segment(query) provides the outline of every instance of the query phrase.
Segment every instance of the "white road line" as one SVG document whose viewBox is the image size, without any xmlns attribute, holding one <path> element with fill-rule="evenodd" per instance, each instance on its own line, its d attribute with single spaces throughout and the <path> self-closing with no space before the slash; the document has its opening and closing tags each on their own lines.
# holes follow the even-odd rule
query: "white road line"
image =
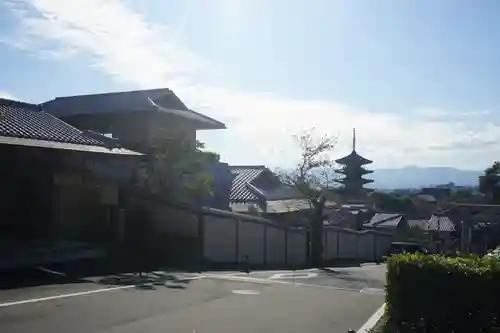
<svg viewBox="0 0 500 333">
<path fill-rule="evenodd" d="M 55 275 L 62 276 L 66 276 L 66 274 L 65 273 L 59 272 L 42 267 L 37 267 L 38 270 Z"/>
<path fill-rule="evenodd" d="M 204 277 L 209 278 L 223 280 L 239 282 L 247 282 L 261 284 L 267 284 L 269 285 L 274 284 L 291 285 L 291 286 L 310 287 L 335 290 L 344 291 L 355 292 L 359 293 L 361 291 L 358 289 L 344 288 L 340 287 L 319 285 L 301 283 L 285 281 L 265 279 L 259 278 L 247 277 L 239 276 L 219 275 L 205 274 Z"/>
<path fill-rule="evenodd" d="M 371 331 L 372 329 L 383 315 L 385 311 L 385 302 L 368 320 L 357 332 L 358 333 L 367 333 Z"/>
<path fill-rule="evenodd" d="M 268 278 L 272 280 L 277 279 L 303 279 L 312 278 L 318 276 L 318 274 L 309 272 L 305 273 L 300 272 L 294 273 L 288 272 L 290 273 L 281 273 L 275 274 Z"/>
<path fill-rule="evenodd" d="M 119 290 L 128 289 L 136 287 L 143 285 L 152 285 L 149 283 L 143 283 L 145 284 L 140 284 L 120 286 L 87 291 L 74 293 L 51 296 L 39 298 L 8 302 L 4 303 L 0 303 L 0 308 L 18 305 L 47 301 L 66 298 L 81 296 L 98 293 L 115 291 Z M 181 280 L 183 281 L 188 281 L 201 279 L 206 278 L 203 276 L 196 276 L 192 277 L 188 277 Z"/>
<path fill-rule="evenodd" d="M 364 289 L 360 290 L 361 293 L 372 294 L 384 294 L 385 292 L 385 290 L 380 288 L 362 288 Z"/>
<path fill-rule="evenodd" d="M 97 293 L 114 291 L 124 289 L 129 289 L 137 286 L 135 285 L 126 285 L 128 286 L 123 286 L 107 288 L 94 290 L 75 293 L 58 295 L 46 297 L 16 301 L 4 303 L 0 303 L 0 308 L 18 305 L 33 303 L 53 300 L 66 298 L 87 295 Z"/>
<path fill-rule="evenodd" d="M 194 280 L 203 279 L 206 277 L 202 275 L 200 276 L 198 276 L 183 278 L 178 279 L 181 281 L 189 281 Z"/>
</svg>

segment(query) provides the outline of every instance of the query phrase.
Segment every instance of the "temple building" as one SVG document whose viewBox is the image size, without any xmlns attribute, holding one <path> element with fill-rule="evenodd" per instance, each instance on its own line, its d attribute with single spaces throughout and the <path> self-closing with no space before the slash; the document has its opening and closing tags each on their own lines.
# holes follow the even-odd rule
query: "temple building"
<svg viewBox="0 0 500 333">
<path fill-rule="evenodd" d="M 340 184 L 339 193 L 349 199 L 363 199 L 368 191 L 371 190 L 364 188 L 364 185 L 373 182 L 373 180 L 363 178 L 363 175 L 374 172 L 363 167 L 365 165 L 372 163 L 372 161 L 360 156 L 356 151 L 356 136 L 355 129 L 353 129 L 353 133 L 352 152 L 348 155 L 335 161 L 337 163 L 342 167 L 334 171 L 342 176 L 335 181 Z"/>
</svg>

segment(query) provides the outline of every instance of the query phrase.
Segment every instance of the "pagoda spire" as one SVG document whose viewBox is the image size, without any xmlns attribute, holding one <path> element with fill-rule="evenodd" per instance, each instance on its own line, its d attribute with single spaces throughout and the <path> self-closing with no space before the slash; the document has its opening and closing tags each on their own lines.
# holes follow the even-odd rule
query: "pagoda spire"
<svg viewBox="0 0 500 333">
<path fill-rule="evenodd" d="M 374 180 L 363 178 L 363 175 L 374 172 L 362 166 L 373 162 L 363 157 L 356 152 L 356 129 L 353 127 L 352 138 L 352 152 L 348 155 L 335 161 L 343 167 L 334 171 L 342 176 L 334 181 L 342 185 L 341 190 L 349 197 L 356 197 L 363 196 L 367 189 L 364 188 L 363 185 L 374 182 L 372 181 Z"/>
<path fill-rule="evenodd" d="M 356 132 L 354 127 L 353 130 L 352 145 L 352 151 L 355 151 L 356 149 Z"/>
</svg>

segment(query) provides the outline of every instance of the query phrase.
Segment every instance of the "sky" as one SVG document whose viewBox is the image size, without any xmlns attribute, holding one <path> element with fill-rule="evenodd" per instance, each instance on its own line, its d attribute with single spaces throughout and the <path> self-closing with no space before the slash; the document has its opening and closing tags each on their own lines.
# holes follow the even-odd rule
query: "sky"
<svg viewBox="0 0 500 333">
<path fill-rule="evenodd" d="M 242 165 L 263 164 L 272 167 L 288 167 L 296 164 L 299 152 L 293 136 L 313 128 L 317 136 L 328 135 L 338 136 L 338 143 L 331 157 L 340 157 L 350 151 L 352 127 L 356 127 L 358 153 L 374 161 L 373 168 L 417 166 L 451 166 L 464 169 L 484 169 L 500 156 L 500 1 L 489 0 L 166 0 L 0 0 L 0 96 L 38 103 L 60 96 L 165 87 L 172 89 L 188 107 L 225 123 L 227 130 L 198 131 L 198 137 L 208 149 L 220 153 L 222 161 Z"/>
</svg>

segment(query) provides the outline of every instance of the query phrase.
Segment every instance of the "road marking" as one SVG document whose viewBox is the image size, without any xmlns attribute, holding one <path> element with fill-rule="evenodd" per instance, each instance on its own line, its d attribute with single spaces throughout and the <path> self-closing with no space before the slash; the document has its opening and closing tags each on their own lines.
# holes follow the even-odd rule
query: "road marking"
<svg viewBox="0 0 500 333">
<path fill-rule="evenodd" d="M 260 293 L 259 291 L 253 290 L 232 290 L 232 293 L 236 294 L 245 295 L 259 295 Z"/>
<path fill-rule="evenodd" d="M 367 333 L 371 331 L 372 329 L 383 315 L 385 311 L 385 302 L 368 320 L 357 332 L 358 333 Z"/>
<path fill-rule="evenodd" d="M 306 287 L 312 287 L 316 288 L 336 290 L 343 291 L 355 292 L 359 293 L 360 289 L 345 288 L 332 286 L 319 285 L 300 283 L 287 281 L 266 279 L 240 276 L 219 275 L 205 274 L 204 276 L 207 278 L 239 282 L 247 282 L 261 284 L 269 284 L 267 285 L 276 284 L 280 284 L 293 286 Z"/>
<path fill-rule="evenodd" d="M 364 288 L 359 292 L 370 294 L 381 294 L 385 293 L 385 291 L 384 289 L 376 288 Z"/>
<path fill-rule="evenodd" d="M 135 285 L 126 285 L 128 286 L 123 286 L 107 288 L 100 289 L 69 294 L 65 294 L 40 298 L 23 300 L 4 303 L 0 303 L 0 308 L 18 305 L 33 303 L 53 300 L 67 298 L 71 297 L 82 296 L 97 293 L 114 291 L 124 289 L 129 289 L 137 286 Z"/>
<path fill-rule="evenodd" d="M 142 286 L 147 285 L 153 285 L 150 283 L 145 283 L 141 284 L 138 284 L 121 286 L 105 288 L 100 289 L 81 292 L 66 294 L 45 297 L 39 298 L 16 301 L 8 302 L 4 303 L 0 303 L 0 308 L 12 306 L 19 305 L 34 303 L 53 300 L 88 295 L 97 293 L 108 292 L 133 288 Z M 193 276 L 195 277 L 190 277 L 182 279 L 182 281 L 188 281 L 202 279 L 206 276 Z"/>
<path fill-rule="evenodd" d="M 366 267 L 381 266 L 379 263 L 372 262 L 370 263 L 364 263 L 360 264 L 360 267 Z"/>
<path fill-rule="evenodd" d="M 304 279 L 316 277 L 319 275 L 316 273 L 311 273 L 307 272 L 303 273 L 304 272 L 300 272 L 298 273 L 283 273 L 275 274 L 268 278 L 272 280 L 277 279 Z"/>
<path fill-rule="evenodd" d="M 59 272 L 42 267 L 37 267 L 37 269 L 46 273 L 49 273 L 55 275 L 62 276 L 66 276 L 66 274 L 61 272 Z"/>
<path fill-rule="evenodd" d="M 180 278 L 179 281 L 189 281 L 194 280 L 203 279 L 206 277 L 202 275 L 199 276 L 197 276 L 182 278 Z"/>
</svg>

